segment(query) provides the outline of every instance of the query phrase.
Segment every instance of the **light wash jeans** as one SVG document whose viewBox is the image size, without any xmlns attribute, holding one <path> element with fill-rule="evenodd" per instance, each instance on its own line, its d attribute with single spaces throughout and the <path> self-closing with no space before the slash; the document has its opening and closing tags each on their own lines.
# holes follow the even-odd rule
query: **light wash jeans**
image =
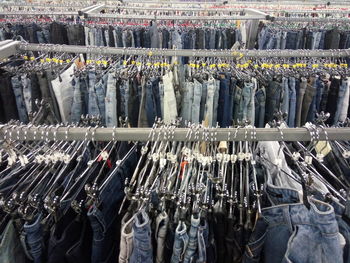
<svg viewBox="0 0 350 263">
<path fill-rule="evenodd" d="M 114 73 L 108 73 L 107 81 L 107 85 L 105 101 L 105 107 L 106 113 L 105 111 L 106 123 L 106 127 L 112 127 L 117 126 L 118 122 L 117 113 L 117 93 L 116 82 L 116 78 Z"/>
<path fill-rule="evenodd" d="M 177 107 L 176 98 L 173 83 L 173 73 L 170 71 L 163 76 L 164 91 L 163 104 L 163 110 L 162 110 L 164 121 L 165 123 L 169 123 L 173 121 L 177 118 L 178 114 Z"/>
</svg>

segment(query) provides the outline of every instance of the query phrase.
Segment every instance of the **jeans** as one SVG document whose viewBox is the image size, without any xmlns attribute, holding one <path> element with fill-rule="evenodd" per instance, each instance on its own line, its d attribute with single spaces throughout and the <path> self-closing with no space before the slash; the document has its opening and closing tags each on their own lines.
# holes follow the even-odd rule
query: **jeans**
<svg viewBox="0 0 350 263">
<path fill-rule="evenodd" d="M 216 86 L 214 78 L 209 78 L 208 82 L 207 83 L 207 96 L 205 110 L 205 116 L 204 121 L 205 119 L 205 123 L 208 127 L 212 127 L 213 123 L 213 117 L 214 99 L 214 95 Z"/>
<path fill-rule="evenodd" d="M 265 87 L 262 87 L 256 92 L 255 97 L 255 126 L 259 128 L 263 128 L 265 124 L 264 117 L 265 119 L 265 110 L 266 96 Z"/>
<path fill-rule="evenodd" d="M 0 78 L 0 109 L 3 114 L 3 120 L 0 121 L 4 122 L 4 123 L 9 121 L 12 119 L 19 119 L 19 115 L 17 107 L 17 101 L 14 90 L 12 87 L 11 82 L 11 78 L 8 74 L 3 74 Z M 22 102 L 19 104 L 24 106 L 22 98 Z M 25 113 L 24 116 L 28 116 Z"/>
<path fill-rule="evenodd" d="M 107 82 L 108 75 L 107 73 L 103 75 L 103 76 L 99 81 L 99 82 L 95 84 L 95 90 L 97 101 L 98 107 L 102 122 L 102 125 L 106 124 L 105 123 L 105 111 L 106 113 L 105 105 L 105 98 Z"/>
<path fill-rule="evenodd" d="M 32 112 L 32 100 L 31 87 L 31 83 L 30 78 L 24 75 L 21 76 L 22 88 L 23 96 L 27 111 L 28 114 Z"/>
<path fill-rule="evenodd" d="M 274 114 L 277 110 L 278 112 L 280 108 L 281 96 L 281 83 L 280 83 L 276 81 L 271 81 L 267 87 L 266 92 L 266 103 L 265 118 L 265 122 L 269 122 L 273 120 Z"/>
<path fill-rule="evenodd" d="M 313 101 L 313 99 L 316 94 L 316 87 L 314 86 L 315 82 L 315 78 L 313 77 L 311 78 L 310 78 L 307 84 L 303 101 L 302 106 L 301 122 L 301 126 L 302 126 L 306 123 L 309 110 L 311 105 Z"/>
<path fill-rule="evenodd" d="M 194 214 L 191 217 L 191 225 L 188 236 L 188 245 L 186 248 L 186 249 L 183 262 L 186 263 L 193 262 L 193 258 L 195 257 L 197 251 L 198 243 L 198 229 L 200 222 L 200 218 L 197 214 L 197 219 Z"/>
<path fill-rule="evenodd" d="M 295 120 L 297 99 L 296 95 L 295 82 L 296 82 L 294 77 L 290 77 L 289 80 L 289 103 L 288 122 L 288 127 L 293 128 L 295 127 Z"/>
<path fill-rule="evenodd" d="M 200 119 L 200 108 L 202 93 L 202 84 L 198 81 L 195 78 L 194 80 L 193 91 L 193 95 L 192 99 L 193 99 L 192 103 L 191 112 L 191 119 L 192 123 L 199 123 Z"/>
<path fill-rule="evenodd" d="M 205 117 L 205 111 L 207 96 L 207 88 L 208 84 L 207 81 L 203 81 L 202 86 L 202 91 L 200 105 L 200 116 L 199 121 L 201 124 Z"/>
<path fill-rule="evenodd" d="M 282 79 L 282 88 L 283 92 L 282 99 L 282 103 L 281 107 L 282 113 L 288 113 L 289 111 L 289 91 L 288 78 L 284 77 Z"/>
<path fill-rule="evenodd" d="M 340 122 L 344 122 L 347 116 L 349 107 L 350 88 L 350 80 L 348 77 L 345 81 L 344 79 L 342 85 L 344 85 L 346 90 L 344 96 L 342 107 L 340 112 L 339 119 Z"/>
<path fill-rule="evenodd" d="M 339 232 L 333 208 L 328 204 L 312 199 L 310 199 L 311 207 L 309 211 L 303 204 L 298 204 L 282 205 L 263 209 L 263 216 L 257 222 L 252 235 L 247 245 L 244 257 L 243 262 L 259 262 L 260 258 L 263 256 L 266 262 L 327 262 L 342 262 L 342 251 L 339 240 Z M 264 251 L 264 255 L 260 252 Z"/>
<path fill-rule="evenodd" d="M 117 126 L 118 122 L 117 113 L 117 104 L 116 77 L 113 73 L 108 73 L 107 81 L 107 85 L 105 101 L 105 107 L 106 113 L 105 111 L 106 121 L 106 127 L 112 127 Z"/>
<path fill-rule="evenodd" d="M 173 246 L 173 253 L 171 259 L 171 263 L 177 263 L 181 262 L 184 258 L 185 252 L 188 245 L 189 239 L 188 235 L 187 234 L 187 228 L 184 222 L 180 222 L 177 227 L 175 233 L 175 238 Z"/>
<path fill-rule="evenodd" d="M 133 216 L 124 222 L 123 221 L 129 216 L 129 212 L 122 218 L 121 231 L 120 249 L 119 258 L 119 263 L 125 263 L 129 262 L 133 249 L 133 242 L 134 232 L 132 226 L 134 221 L 134 217 Z"/>
<path fill-rule="evenodd" d="M 79 77 L 74 77 L 73 81 L 72 79 L 72 83 L 74 90 L 73 101 L 71 111 L 71 122 L 74 123 L 79 123 L 81 117 L 83 113 L 83 100 L 82 93 L 80 87 L 81 82 Z"/>
<path fill-rule="evenodd" d="M 243 119 L 241 120 L 249 120 L 251 123 L 255 120 L 252 120 L 252 106 L 254 102 L 252 99 L 253 98 L 254 88 L 254 84 L 245 82 L 244 84 L 244 88 L 242 90 L 243 111 Z"/>
<path fill-rule="evenodd" d="M 130 257 L 130 263 L 153 263 L 153 250 L 152 245 L 150 219 L 145 211 L 141 211 L 140 213 L 135 216 L 135 222 L 133 228 L 134 232 L 133 243 L 133 249 L 132 253 Z"/>
<path fill-rule="evenodd" d="M 56 97 L 59 108 L 61 118 L 62 122 L 67 123 L 71 122 L 71 109 L 73 102 L 74 93 L 74 89 L 72 83 L 73 78 L 74 74 L 75 64 L 73 63 L 70 67 L 59 76 L 55 79 L 51 81 L 52 87 Z"/>
<path fill-rule="evenodd" d="M 43 235 L 43 231 L 41 223 L 42 218 L 42 214 L 38 214 L 35 220 L 32 224 L 26 223 L 24 225 L 25 240 L 30 250 L 30 253 L 33 259 L 34 263 L 38 263 L 45 262 L 43 252 L 44 254 Z"/>
<path fill-rule="evenodd" d="M 192 121 L 192 106 L 194 91 L 194 86 L 195 86 L 193 82 L 186 82 L 185 85 L 185 92 L 183 96 L 183 99 L 181 116 L 183 119 L 183 121 Z"/>
<path fill-rule="evenodd" d="M 198 256 L 196 262 L 197 263 L 203 263 L 207 262 L 207 251 L 208 237 L 208 233 L 209 229 L 208 228 L 208 224 L 206 220 L 205 219 L 202 225 L 201 223 L 198 227 Z"/>
<path fill-rule="evenodd" d="M 4 263 L 16 262 L 21 263 L 25 263 L 26 261 L 25 255 L 18 236 L 17 237 L 17 232 L 14 226 L 14 222 L 12 220 L 8 221 L 8 222 L 6 227 L 1 234 L 0 257 L 0 261 Z"/>
<path fill-rule="evenodd" d="M 217 125 L 217 121 L 219 98 L 220 82 L 219 80 L 215 80 L 215 86 L 213 106 L 213 119 L 212 123 L 215 127 Z"/>
<path fill-rule="evenodd" d="M 118 213 L 116 213 L 124 196 L 124 184 L 126 179 L 130 177 L 134 169 L 135 169 L 138 158 L 135 147 L 123 163 L 115 168 L 106 175 L 111 178 L 108 184 L 101 190 L 98 204 L 93 204 L 88 211 L 88 215 L 93 232 L 92 250 L 91 259 L 91 263 L 110 262 L 115 262 L 118 254 L 117 247 L 118 241 L 117 239 L 120 234 L 120 228 L 118 222 Z"/>
<path fill-rule="evenodd" d="M 177 118 L 178 114 L 175 93 L 173 83 L 173 74 L 170 70 L 168 73 L 163 76 L 164 89 L 163 106 L 163 115 L 164 121 L 165 123 L 169 123 L 173 121 Z"/>
<path fill-rule="evenodd" d="M 96 77 L 95 72 L 92 72 L 92 71 L 88 73 L 89 79 L 89 88 L 88 92 L 89 96 L 88 107 L 88 114 L 91 116 L 95 116 L 100 115 L 100 113 L 98 105 L 97 95 L 95 89 L 96 81 Z"/>
<path fill-rule="evenodd" d="M 330 113 L 330 117 L 327 119 L 326 123 L 331 125 L 334 123 L 334 119 L 337 108 L 338 95 L 341 84 L 341 80 L 340 77 L 336 76 L 334 77 L 332 77 L 331 82 L 328 93 L 326 109 L 326 112 Z"/>
<path fill-rule="evenodd" d="M 296 127 L 300 127 L 302 120 L 301 122 L 302 109 L 304 97 L 306 90 L 307 86 L 307 82 L 306 78 L 302 78 L 300 83 L 298 97 L 297 95 L 297 100 L 296 117 Z"/>
<path fill-rule="evenodd" d="M 340 116 L 343 110 L 345 100 L 345 96 L 347 92 L 348 94 L 348 85 L 347 81 L 343 79 L 339 88 L 337 104 L 337 109 L 334 117 L 334 121 L 333 124 L 336 125 L 340 120 Z M 348 97 L 347 99 L 347 105 L 348 103 Z M 347 115 L 347 107 L 346 109 L 346 113 Z M 345 114 L 345 116 L 344 121 L 346 117 L 346 115 Z"/>
<path fill-rule="evenodd" d="M 28 123 L 28 116 L 26 108 L 23 94 L 22 89 L 22 84 L 20 80 L 20 77 L 16 76 L 13 76 L 11 80 L 13 92 L 15 96 L 16 103 L 18 112 L 19 120 L 24 123 Z"/>
<path fill-rule="evenodd" d="M 169 218 L 166 212 L 163 212 L 158 215 L 156 219 L 156 226 L 155 237 L 157 245 L 156 256 L 156 263 L 160 263 L 164 262 L 164 251 L 169 221 Z"/>
<path fill-rule="evenodd" d="M 221 75 L 220 83 L 219 96 L 218 115 L 217 120 L 219 124 L 219 126 L 223 128 L 231 126 L 230 125 L 230 124 L 232 116 L 232 112 L 230 112 L 230 90 L 229 79 L 225 77 L 227 76 Z"/>
</svg>

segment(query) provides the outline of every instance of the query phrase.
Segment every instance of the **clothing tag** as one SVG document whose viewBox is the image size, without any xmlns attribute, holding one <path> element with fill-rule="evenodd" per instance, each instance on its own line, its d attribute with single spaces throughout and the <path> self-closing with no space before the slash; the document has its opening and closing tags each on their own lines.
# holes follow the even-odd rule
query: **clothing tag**
<svg viewBox="0 0 350 263">
<path fill-rule="evenodd" d="M 298 152 L 294 152 L 292 155 L 292 157 L 294 161 L 298 161 L 300 157 L 300 153 Z"/>
<path fill-rule="evenodd" d="M 311 165 L 312 163 L 312 156 L 305 156 L 304 160 L 306 164 L 307 164 Z"/>
<path fill-rule="evenodd" d="M 282 168 L 282 159 L 277 158 L 277 159 L 274 160 L 274 163 L 277 167 Z"/>
<path fill-rule="evenodd" d="M 226 152 L 227 150 L 227 142 L 225 141 L 221 141 L 219 144 L 218 148 L 220 152 Z"/>
<path fill-rule="evenodd" d="M 328 155 L 332 150 L 330 143 L 327 141 L 318 141 L 315 145 L 315 149 L 317 154 L 323 154 L 324 157 Z"/>
</svg>

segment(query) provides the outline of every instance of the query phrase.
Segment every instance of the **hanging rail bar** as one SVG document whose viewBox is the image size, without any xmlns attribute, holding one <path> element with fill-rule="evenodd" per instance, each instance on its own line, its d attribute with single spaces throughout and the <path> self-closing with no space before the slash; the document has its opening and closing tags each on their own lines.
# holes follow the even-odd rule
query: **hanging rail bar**
<svg viewBox="0 0 350 263">
<path fill-rule="evenodd" d="M 19 16 L 17 15 L 24 16 L 48 16 L 53 15 L 51 16 L 58 15 L 66 15 L 64 16 L 78 15 L 78 12 L 72 11 L 65 12 L 65 11 L 58 12 L 56 11 L 40 11 L 32 12 L 20 11 L 16 12 L 10 11 L 12 12 L 0 12 L 0 16 Z"/>
<path fill-rule="evenodd" d="M 174 56 L 197 57 L 241 57 L 242 55 L 246 57 L 257 57 L 261 58 L 266 57 L 283 57 L 287 58 L 294 57 L 332 57 L 336 58 L 343 57 L 350 57 L 350 49 L 324 50 L 241 50 L 235 51 L 229 50 L 225 51 L 221 50 L 198 50 L 176 49 L 156 49 L 134 48 L 97 47 L 87 46 L 62 45 L 44 44 L 30 44 L 22 43 L 18 41 L 14 41 L 13 45 L 17 46 L 17 51 L 32 51 L 55 52 L 78 53 L 84 53 L 102 55 L 137 55 L 160 56 Z M 1 48 L 0 50 L 0 57 L 1 55 Z"/>
<path fill-rule="evenodd" d="M 283 140 L 280 131 L 276 128 L 255 128 L 257 129 L 247 128 L 215 128 L 203 129 L 195 130 L 191 133 L 188 128 L 176 128 L 175 131 L 159 128 L 154 130 L 152 135 L 152 128 L 115 128 L 115 138 L 119 141 L 141 141 L 156 140 L 163 140 L 186 141 L 203 141 L 207 140 L 212 141 L 250 141 L 254 140 L 259 141 L 311 141 L 310 132 L 305 128 L 289 128 L 281 129 L 283 133 Z M 92 139 L 92 133 L 95 141 L 109 141 L 113 140 L 113 128 L 86 128 L 62 127 L 58 128 L 36 127 L 11 126 L 7 125 L 0 125 L 0 139 L 5 139 L 24 140 L 42 140 L 42 134 L 44 134 L 44 139 L 53 140 L 56 138 L 58 140 L 67 140 L 71 141 L 76 140 L 83 141 L 86 137 L 86 133 L 88 139 Z M 325 128 L 328 136 L 328 140 L 342 140 L 346 141 L 350 140 L 350 128 Z M 319 129 L 319 140 L 326 140 L 324 129 Z M 252 136 L 256 131 L 256 139 Z"/>
<path fill-rule="evenodd" d="M 325 17 L 281 17 L 271 16 L 270 19 L 272 21 L 278 21 L 297 22 L 323 22 L 342 23 L 348 23 L 350 22 L 350 18 L 335 18 L 329 17 L 331 18 Z"/>
</svg>

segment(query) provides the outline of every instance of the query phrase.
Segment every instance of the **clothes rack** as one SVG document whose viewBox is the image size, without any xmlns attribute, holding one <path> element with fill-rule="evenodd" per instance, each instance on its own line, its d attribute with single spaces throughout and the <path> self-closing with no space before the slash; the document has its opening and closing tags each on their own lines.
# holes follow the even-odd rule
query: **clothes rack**
<svg viewBox="0 0 350 263">
<path fill-rule="evenodd" d="M 81 141 L 87 139 L 92 139 L 98 141 L 113 141 L 113 133 L 115 133 L 115 139 L 119 141 L 139 141 L 158 140 L 165 141 L 169 140 L 178 141 L 249 141 L 311 141 L 310 131 L 305 128 L 287 128 L 283 129 L 271 128 L 209 128 L 192 129 L 188 128 L 165 129 L 159 128 L 155 129 L 149 128 L 98 128 L 92 127 L 88 128 L 76 127 L 57 127 L 2 125 L 0 125 L 0 139 L 29 140 L 69 140 L 67 141 L 77 140 Z M 350 128 L 318 128 L 319 137 L 318 140 L 350 140 Z"/>
<path fill-rule="evenodd" d="M 27 44 L 16 41 L 6 42 L 5 45 L 0 46 L 0 57 L 4 58 L 15 54 L 19 51 L 31 51 L 54 52 L 79 53 L 84 53 L 104 55 L 137 55 L 160 56 L 174 56 L 197 57 L 243 57 L 241 56 L 250 57 L 279 57 L 283 58 L 300 57 L 332 57 L 336 58 L 345 57 L 350 57 L 350 50 L 346 49 L 338 50 L 265 50 L 230 50 L 226 51 L 212 50 L 193 50 L 159 49 L 127 48 L 103 47 L 90 47 L 84 46 L 62 45 L 40 44 Z"/>
</svg>

